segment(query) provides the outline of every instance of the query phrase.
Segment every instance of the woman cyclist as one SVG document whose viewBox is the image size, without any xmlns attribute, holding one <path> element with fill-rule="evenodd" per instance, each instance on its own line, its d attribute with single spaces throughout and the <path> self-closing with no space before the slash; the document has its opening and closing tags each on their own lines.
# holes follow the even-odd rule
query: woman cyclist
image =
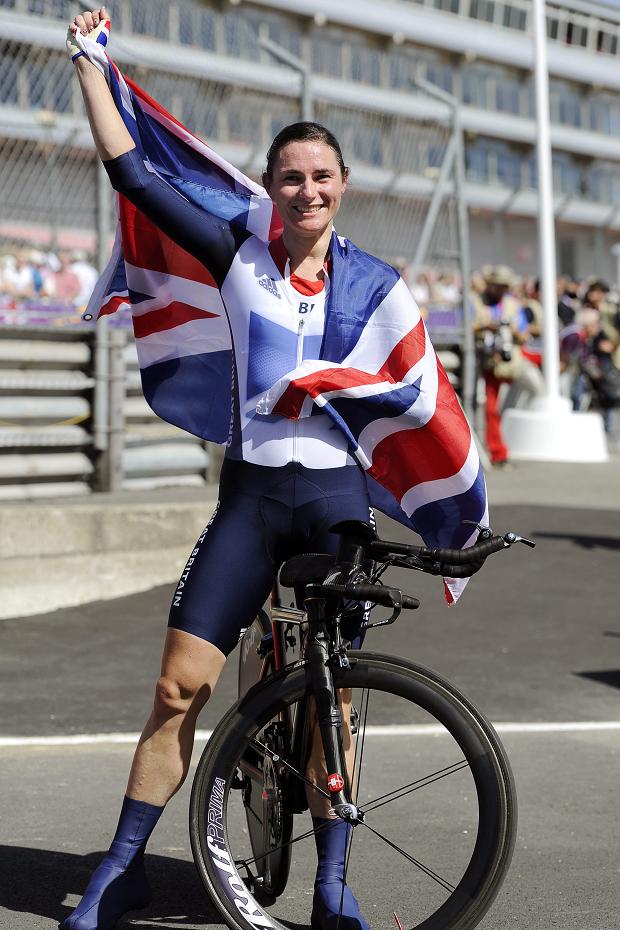
<svg viewBox="0 0 620 930">
<path fill-rule="evenodd" d="M 267 597 L 283 561 L 298 552 L 334 552 L 337 541 L 328 529 L 342 519 L 368 520 L 370 505 L 365 475 L 348 452 L 346 438 L 324 414 L 293 421 L 275 415 L 256 417 L 256 396 L 305 359 L 318 359 L 327 321 L 326 299 L 330 292 L 334 250 L 340 247 L 332 226 L 349 178 L 338 142 L 328 130 L 312 122 L 285 127 L 272 142 L 263 181 L 282 218 L 283 234 L 269 245 L 232 223 L 200 211 L 145 166 L 118 112 L 103 75 L 84 54 L 76 54 L 76 34 L 87 36 L 109 17 L 103 8 L 77 15 L 67 37 L 96 146 L 113 185 L 172 240 L 204 264 L 219 288 L 231 328 L 236 376 L 232 430 L 222 470 L 218 506 L 209 525 L 198 541 L 173 600 L 153 708 L 135 753 L 116 834 L 108 853 L 93 875 L 80 904 L 61 926 L 66 930 L 107 930 L 127 911 L 148 905 L 150 895 L 143 862 L 145 845 L 168 800 L 181 786 L 189 768 L 196 720 L 215 687 L 226 658 Z M 313 930 L 368 930 L 352 892 L 345 886 L 343 912 L 339 915 L 348 824 L 333 820 L 330 829 L 316 829 L 318 865 L 312 908 Z M 308 800 L 315 828 L 325 826 L 328 807 L 309 792 Z M 320 778 L 320 752 L 317 745 L 309 765 L 309 775 Z M 356 629 L 344 633 L 355 641 Z"/>
</svg>

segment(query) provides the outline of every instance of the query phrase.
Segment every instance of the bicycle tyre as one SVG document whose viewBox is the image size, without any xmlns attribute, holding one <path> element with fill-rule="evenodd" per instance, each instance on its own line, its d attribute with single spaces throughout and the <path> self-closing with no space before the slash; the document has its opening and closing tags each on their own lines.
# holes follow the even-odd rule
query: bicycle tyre
<svg viewBox="0 0 620 930">
<path fill-rule="evenodd" d="M 448 682 L 426 668 L 393 657 L 352 651 L 349 655 L 351 668 L 334 672 L 335 687 L 364 688 L 370 693 L 396 698 L 413 711 L 422 710 L 447 733 L 465 756 L 461 768 L 474 783 L 478 818 L 474 845 L 461 877 L 443 901 L 430 913 L 407 919 L 402 925 L 410 930 L 470 930 L 478 924 L 496 896 L 509 865 L 516 835 L 516 798 L 512 775 L 506 755 L 492 726 L 468 700 Z M 190 835 L 194 859 L 203 884 L 226 924 L 234 930 L 247 930 L 270 927 L 281 930 L 293 923 L 309 923 L 309 916 L 283 919 L 263 907 L 252 891 L 252 883 L 244 880 L 238 870 L 234 847 L 239 838 L 228 820 L 234 794 L 233 782 L 244 747 L 279 710 L 306 698 L 310 690 L 306 663 L 300 663 L 256 687 L 229 710 L 216 729 L 199 762 L 193 784 L 190 806 Z M 409 893 L 405 882 L 398 887 L 399 893 Z M 387 893 L 383 885 L 372 894 Z"/>
</svg>

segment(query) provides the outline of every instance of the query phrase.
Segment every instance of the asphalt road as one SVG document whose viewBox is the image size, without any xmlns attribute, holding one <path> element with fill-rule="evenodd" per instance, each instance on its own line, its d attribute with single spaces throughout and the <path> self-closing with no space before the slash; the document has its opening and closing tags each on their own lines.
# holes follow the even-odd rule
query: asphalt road
<svg viewBox="0 0 620 930">
<path fill-rule="evenodd" d="M 410 657 L 450 678 L 496 723 L 518 725 L 501 733 L 514 769 L 520 804 L 520 825 L 513 865 L 499 898 L 480 926 L 485 930 L 549 930 L 616 930 L 620 877 L 617 835 L 617 796 L 620 729 L 591 727 L 620 721 L 620 621 L 616 602 L 620 524 L 617 512 L 509 506 L 494 508 L 495 530 L 514 529 L 538 542 L 534 551 L 521 547 L 497 555 L 471 583 L 457 609 L 445 609 L 437 579 L 394 573 L 390 579 L 422 597 L 422 610 L 405 615 L 393 627 L 369 633 L 368 648 Z M 171 591 L 169 585 L 143 594 L 60 611 L 46 616 L 0 621 L 0 809 L 0 928 L 47 930 L 70 911 L 111 836 L 125 785 L 132 746 L 109 744 L 62 745 L 69 734 L 137 733 L 148 713 Z M 187 784 L 169 807 L 149 846 L 149 868 L 156 894 L 149 910 L 118 926 L 192 928 L 220 924 L 202 890 L 191 860 L 187 831 Z M 231 660 L 199 726 L 210 729 L 235 695 L 235 664 Z M 397 538 L 402 530 L 384 522 L 381 535 Z M 370 750 L 388 760 L 391 747 L 376 743 Z M 36 744 L 36 738 L 58 737 L 60 745 Z M 18 744 L 12 737 L 31 737 L 35 742 Z"/>
</svg>

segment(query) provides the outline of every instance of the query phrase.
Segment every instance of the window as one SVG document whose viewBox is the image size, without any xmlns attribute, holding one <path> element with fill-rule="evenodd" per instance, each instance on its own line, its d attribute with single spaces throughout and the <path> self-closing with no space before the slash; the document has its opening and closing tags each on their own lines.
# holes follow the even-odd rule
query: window
<svg viewBox="0 0 620 930">
<path fill-rule="evenodd" d="M 185 45 L 212 50 L 216 50 L 216 29 L 215 14 L 209 10 L 194 10 L 179 16 L 179 41 Z"/>
<path fill-rule="evenodd" d="M 14 48 L 7 43 L 3 42 L 0 45 L 0 102 L 7 104 L 18 104 L 18 81 L 19 65 L 13 56 L 15 53 Z"/>
<path fill-rule="evenodd" d="M 29 103 L 34 109 L 45 108 L 60 112 L 68 112 L 71 107 L 72 85 L 70 81 L 61 82 L 56 79 L 55 69 L 51 67 L 52 59 L 44 64 L 31 64 L 28 69 L 28 83 Z"/>
<path fill-rule="evenodd" d="M 495 79 L 495 101 L 496 107 L 499 111 L 519 114 L 520 108 L 520 90 L 518 81 L 510 76 L 497 75 Z"/>
<path fill-rule="evenodd" d="M 464 71 L 462 75 L 462 94 L 464 103 L 484 108 L 487 108 L 487 73 L 480 70 L 472 68 Z"/>
<path fill-rule="evenodd" d="M 343 72 L 342 49 L 342 42 L 338 39 L 333 39 L 326 36 L 315 38 L 312 44 L 312 67 L 318 73 L 330 75 L 337 77 L 342 77 Z"/>
<path fill-rule="evenodd" d="M 581 126 L 581 97 L 575 88 L 561 82 L 553 81 L 550 85 L 550 112 L 552 121 L 565 125 Z"/>
<path fill-rule="evenodd" d="M 500 183 L 504 184 L 509 187 L 516 189 L 521 187 L 521 171 L 522 161 L 520 155 L 507 149 L 498 149 L 497 154 L 497 177 Z"/>
<path fill-rule="evenodd" d="M 488 181 L 489 170 L 487 149 L 479 145 L 467 147 L 465 155 L 467 177 L 474 182 L 484 183 Z"/>
<path fill-rule="evenodd" d="M 554 189 L 568 196 L 579 197 L 582 191 L 582 175 L 579 166 L 574 163 L 570 156 L 562 154 L 556 154 L 553 158 L 553 181 Z"/>
<path fill-rule="evenodd" d="M 352 80 L 377 86 L 381 83 L 381 56 L 376 50 L 358 45 L 351 46 L 351 76 Z"/>
<path fill-rule="evenodd" d="M 394 54 L 389 56 L 389 78 L 390 86 L 401 89 L 410 90 L 413 86 L 413 79 L 415 75 L 415 62 L 413 58 L 405 55 Z"/>
<path fill-rule="evenodd" d="M 449 93 L 453 93 L 453 80 L 454 76 L 453 69 L 448 65 L 430 61 L 426 64 L 426 79 L 430 82 Z"/>
</svg>

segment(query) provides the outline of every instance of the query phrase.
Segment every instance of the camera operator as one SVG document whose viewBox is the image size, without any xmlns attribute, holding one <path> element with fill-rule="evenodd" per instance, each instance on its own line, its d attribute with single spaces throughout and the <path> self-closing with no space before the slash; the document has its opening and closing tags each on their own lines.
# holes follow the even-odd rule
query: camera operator
<svg viewBox="0 0 620 930">
<path fill-rule="evenodd" d="M 487 448 L 493 465 L 500 466 L 507 463 L 509 451 L 502 438 L 498 396 L 501 383 L 511 383 L 521 375 L 525 363 L 519 346 L 528 336 L 520 324 L 522 304 L 510 291 L 515 282 L 513 271 L 506 266 L 484 266 L 481 271 L 484 284 L 483 290 L 474 297 L 474 327 L 480 367 L 485 381 L 486 393 L 485 412 Z"/>
</svg>

